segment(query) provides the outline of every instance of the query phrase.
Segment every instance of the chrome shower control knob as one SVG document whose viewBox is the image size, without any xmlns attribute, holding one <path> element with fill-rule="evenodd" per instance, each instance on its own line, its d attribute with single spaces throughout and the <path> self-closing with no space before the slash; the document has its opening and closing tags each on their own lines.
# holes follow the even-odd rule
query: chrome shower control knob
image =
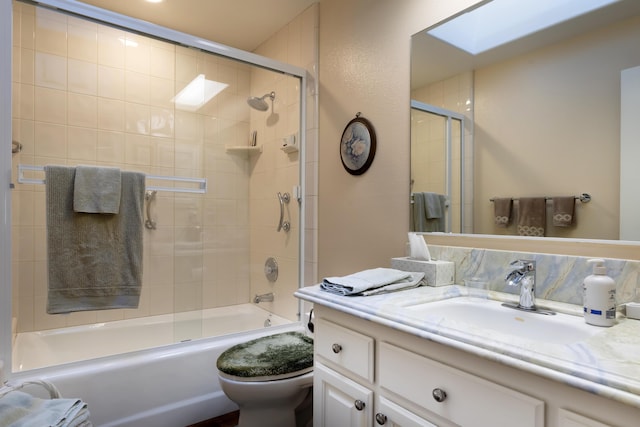
<svg viewBox="0 0 640 427">
<path fill-rule="evenodd" d="M 375 417 L 377 424 L 382 425 L 386 424 L 387 419 L 386 415 L 385 415 L 381 413 L 377 413 L 375 416 Z"/>
<path fill-rule="evenodd" d="M 340 344 L 334 343 L 332 346 L 332 351 L 336 354 L 340 353 L 342 350 L 342 346 Z"/>
<path fill-rule="evenodd" d="M 434 399 L 438 402 L 444 402 L 447 397 L 447 393 L 443 390 L 439 388 L 437 388 L 432 391 L 432 395 Z"/>
<path fill-rule="evenodd" d="M 361 411 L 364 409 L 365 405 L 365 403 L 364 402 L 360 400 L 356 400 L 354 403 L 355 408 L 359 411 Z"/>
</svg>

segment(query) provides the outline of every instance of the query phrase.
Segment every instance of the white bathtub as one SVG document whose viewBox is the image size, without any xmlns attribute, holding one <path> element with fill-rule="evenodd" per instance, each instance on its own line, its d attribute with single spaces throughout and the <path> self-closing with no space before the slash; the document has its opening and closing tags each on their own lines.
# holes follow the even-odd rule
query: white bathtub
<svg viewBox="0 0 640 427">
<path fill-rule="evenodd" d="M 292 330 L 303 330 L 302 323 L 291 321 L 272 315 L 251 303 L 203 311 L 202 331 L 220 336 L 175 343 L 176 330 L 185 327 L 184 323 L 173 324 L 173 316 L 157 316 L 42 332 L 18 335 L 15 343 L 13 364 L 29 371 L 16 373 L 10 380 L 17 382 L 35 379 L 43 379 L 54 383 L 65 397 L 79 397 L 88 403 L 92 421 L 96 426 L 159 427 L 181 427 L 235 410 L 237 406 L 225 397 L 218 384 L 215 362 L 220 353 L 232 345 L 263 335 Z M 31 369 L 42 364 L 44 359 L 63 365 Z M 263 327 L 268 317 L 272 326 Z"/>
</svg>

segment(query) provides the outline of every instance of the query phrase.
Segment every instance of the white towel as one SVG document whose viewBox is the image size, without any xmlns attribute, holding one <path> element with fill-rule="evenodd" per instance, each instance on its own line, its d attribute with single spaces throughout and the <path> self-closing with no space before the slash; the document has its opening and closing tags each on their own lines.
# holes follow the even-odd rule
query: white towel
<svg viewBox="0 0 640 427">
<path fill-rule="evenodd" d="M 387 268 L 376 268 L 363 271 L 346 276 L 338 277 L 329 277 L 324 279 L 321 285 L 321 289 L 339 295 L 371 295 L 420 286 L 424 277 L 424 273 L 418 272 L 409 272 Z"/>
<path fill-rule="evenodd" d="M 120 169 L 109 167 L 81 166 L 77 166 L 75 171 L 73 207 L 75 212 L 90 213 L 118 214 L 120 205 L 121 195 L 121 174 Z"/>
<path fill-rule="evenodd" d="M 89 419 L 89 413 L 86 403 L 78 399 L 44 399 L 36 398 L 26 393 L 18 391 L 13 391 L 0 398 L 0 427 L 43 427 L 47 426 L 60 427 L 70 427 L 91 426 Z"/>
</svg>

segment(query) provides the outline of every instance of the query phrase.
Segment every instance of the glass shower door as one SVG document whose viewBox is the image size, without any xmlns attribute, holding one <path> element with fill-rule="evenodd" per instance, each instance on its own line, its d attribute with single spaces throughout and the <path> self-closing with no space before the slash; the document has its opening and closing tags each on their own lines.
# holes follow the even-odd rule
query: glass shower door
<svg viewBox="0 0 640 427">
<path fill-rule="evenodd" d="M 464 197 L 464 117 L 460 114 L 412 100 L 411 109 L 411 210 L 411 231 L 436 231 L 462 233 Z M 426 193 L 445 196 L 446 201 L 442 207 L 444 219 L 428 218 L 432 214 L 426 213 L 426 220 L 420 216 L 424 213 L 416 211 L 416 198 Z"/>
</svg>

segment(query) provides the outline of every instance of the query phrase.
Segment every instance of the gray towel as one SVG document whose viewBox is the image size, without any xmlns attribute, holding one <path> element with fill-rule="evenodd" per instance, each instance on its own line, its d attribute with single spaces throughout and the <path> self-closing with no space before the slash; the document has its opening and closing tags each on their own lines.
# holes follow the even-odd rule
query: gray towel
<svg viewBox="0 0 640 427">
<path fill-rule="evenodd" d="M 360 295 L 365 296 L 396 291 L 416 287 L 424 284 L 423 280 L 425 273 L 421 272 L 409 272 L 387 268 L 374 268 L 349 275 L 340 277 L 330 277 L 323 279 L 321 286 L 322 290 L 339 295 L 348 296 Z"/>
<path fill-rule="evenodd" d="M 422 232 L 426 231 L 427 226 L 427 222 L 425 208 L 425 202 L 423 193 L 413 193 L 413 201 L 411 213 L 412 213 L 411 219 L 412 227 L 412 231 Z"/>
<path fill-rule="evenodd" d="M 74 212 L 73 205 L 75 167 L 45 166 L 46 192 L 48 267 L 48 297 L 47 312 L 51 314 L 77 311 L 122 308 L 134 308 L 138 306 L 142 281 L 143 231 L 143 211 L 145 184 L 145 175 L 137 172 L 122 172 L 122 196 L 120 213 L 116 215 L 98 215 Z"/>
<path fill-rule="evenodd" d="M 77 166 L 75 176 L 73 206 L 75 212 L 113 214 L 117 214 L 119 211 L 121 196 L 121 176 L 120 169 L 108 167 L 82 166 Z"/>
<path fill-rule="evenodd" d="M 413 223 L 414 227 L 413 231 L 424 232 L 445 232 L 446 208 L 447 197 L 438 193 L 424 192 L 417 192 L 413 194 L 414 198 L 413 211 Z"/>
</svg>

